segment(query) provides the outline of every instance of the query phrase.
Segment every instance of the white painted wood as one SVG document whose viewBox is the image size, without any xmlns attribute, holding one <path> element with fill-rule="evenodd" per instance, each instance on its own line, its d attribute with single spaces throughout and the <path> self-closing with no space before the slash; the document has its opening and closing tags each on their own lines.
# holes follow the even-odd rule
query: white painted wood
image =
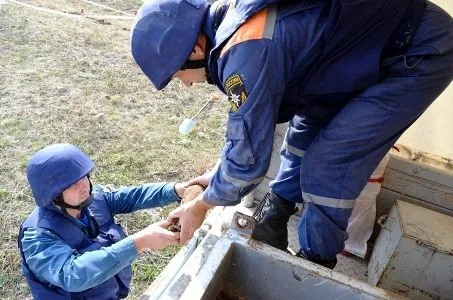
<svg viewBox="0 0 453 300">
<path fill-rule="evenodd" d="M 389 217 L 386 224 L 386 227 L 381 230 L 379 235 L 375 243 L 375 246 L 368 265 L 368 282 L 373 285 L 377 285 L 383 273 L 391 258 L 391 253 L 394 253 L 400 241 L 402 234 L 401 229 L 398 225 L 397 214 L 394 206 L 390 212 Z"/>
<path fill-rule="evenodd" d="M 398 200 L 390 212 L 388 220 L 376 241 L 369 265 L 369 282 L 373 284 L 412 299 L 453 299 L 453 217 L 444 215 L 403 201 Z"/>
<path fill-rule="evenodd" d="M 399 210 L 402 229 L 406 235 L 416 238 L 420 243 L 423 242 L 436 251 L 449 253 L 453 254 L 453 217 L 448 216 L 443 214 L 402 201 L 397 202 Z"/>
<path fill-rule="evenodd" d="M 385 179 L 382 187 L 395 193 L 417 199 L 421 201 L 439 208 L 440 210 L 444 209 L 453 211 L 453 174 L 431 166 L 411 161 L 407 159 L 399 157 L 395 155 L 391 155 L 390 161 L 384 176 Z"/>
<path fill-rule="evenodd" d="M 389 190 L 385 188 L 382 188 L 380 193 L 377 198 L 377 206 L 376 215 L 380 216 L 389 214 L 391 207 L 395 204 L 397 200 L 401 200 L 419 206 L 441 213 L 446 215 L 453 216 L 453 211 L 432 204 L 425 201 L 408 196 Z"/>
</svg>

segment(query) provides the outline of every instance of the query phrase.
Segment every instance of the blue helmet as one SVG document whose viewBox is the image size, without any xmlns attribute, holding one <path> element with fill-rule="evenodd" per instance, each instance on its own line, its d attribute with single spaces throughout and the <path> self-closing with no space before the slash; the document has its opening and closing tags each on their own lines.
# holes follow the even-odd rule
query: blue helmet
<svg viewBox="0 0 453 300">
<path fill-rule="evenodd" d="M 27 166 L 27 177 L 37 206 L 42 207 L 49 205 L 65 190 L 85 176 L 94 168 L 94 162 L 76 146 L 69 144 L 55 144 L 46 147 L 34 154 L 30 159 Z"/>
<path fill-rule="evenodd" d="M 136 62 L 153 84 L 157 90 L 161 90 L 169 83 L 173 76 L 184 64 L 188 59 L 194 47 L 201 28 L 202 23 L 209 5 L 206 0 L 146 0 L 138 12 L 131 31 L 131 46 L 132 54 Z"/>
</svg>

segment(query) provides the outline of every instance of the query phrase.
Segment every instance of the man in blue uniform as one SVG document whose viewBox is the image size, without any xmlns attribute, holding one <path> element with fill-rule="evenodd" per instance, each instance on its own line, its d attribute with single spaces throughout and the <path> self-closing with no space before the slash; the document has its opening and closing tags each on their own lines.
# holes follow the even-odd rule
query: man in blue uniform
<svg viewBox="0 0 453 300">
<path fill-rule="evenodd" d="M 139 11 L 131 32 L 131 49 L 136 62 L 158 90 L 164 88 L 173 77 L 179 78 L 187 86 L 204 81 L 212 82 L 227 95 L 231 105 L 227 123 L 226 140 L 219 166 L 209 179 L 209 186 L 197 200 L 179 207 L 170 215 L 181 219 L 181 242 L 186 241 L 200 224 L 208 208 L 217 205 L 234 205 L 261 182 L 269 166 L 276 123 L 290 122 L 281 153 L 281 166 L 261 209 L 253 237 L 281 249 L 287 248 L 287 222 L 297 202 L 305 203 L 299 227 L 300 256 L 328 267 L 334 267 L 336 254 L 342 251 L 347 235 L 345 230 L 356 199 L 374 169 L 393 144 L 451 82 L 453 74 L 453 22 L 449 15 L 431 2 L 420 0 L 353 1 L 349 0 L 230 0 L 218 1 L 211 5 L 202 0 L 147 0 Z"/>
<path fill-rule="evenodd" d="M 132 275 L 131 264 L 146 249 L 161 249 L 168 245 L 179 244 L 179 234 L 165 229 L 172 223 L 166 220 L 155 223 L 128 237 L 121 226 L 115 222 L 114 215 L 178 202 L 185 189 L 183 184 L 155 183 L 132 187 L 123 187 L 118 190 L 112 191 L 101 186 L 92 186 L 89 175 L 94 166 L 93 161 L 76 146 L 69 144 L 55 144 L 44 148 L 33 155 L 27 166 L 27 176 L 36 204 L 35 209 L 21 226 L 18 242 L 22 258 L 22 269 L 35 299 L 116 299 L 125 298 L 128 294 Z"/>
</svg>

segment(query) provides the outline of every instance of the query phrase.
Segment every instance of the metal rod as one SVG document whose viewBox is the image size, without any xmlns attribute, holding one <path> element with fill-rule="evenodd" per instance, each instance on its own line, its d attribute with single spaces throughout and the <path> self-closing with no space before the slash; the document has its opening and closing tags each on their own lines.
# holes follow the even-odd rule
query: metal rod
<svg viewBox="0 0 453 300">
<path fill-rule="evenodd" d="M 194 120 L 206 107 L 209 103 L 209 102 L 213 100 L 212 96 L 203 106 L 191 119 Z"/>
</svg>

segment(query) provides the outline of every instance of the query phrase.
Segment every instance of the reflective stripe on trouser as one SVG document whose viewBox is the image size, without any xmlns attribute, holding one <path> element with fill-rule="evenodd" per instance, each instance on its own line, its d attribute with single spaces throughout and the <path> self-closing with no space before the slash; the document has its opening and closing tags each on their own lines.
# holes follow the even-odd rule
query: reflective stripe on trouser
<svg viewBox="0 0 453 300">
<path fill-rule="evenodd" d="M 302 162 L 300 162 L 300 185 L 307 200 L 299 228 L 299 242 L 305 253 L 313 259 L 330 260 L 343 250 L 346 233 L 347 222 L 352 210 L 347 204 L 348 200 L 356 199 L 379 162 L 405 130 L 416 120 L 450 83 L 453 77 L 453 22 L 448 15 L 432 3 L 428 3 L 426 11 L 415 33 L 410 46 L 404 55 L 389 58 L 382 62 L 383 76 L 379 82 L 353 97 L 348 102 L 316 136 L 307 148 Z M 282 191 L 286 188 L 294 189 L 298 182 L 284 179 L 284 171 L 281 167 L 278 182 L 274 183 L 273 189 Z M 304 132 L 300 132 L 300 137 L 304 138 Z M 335 199 L 339 200 L 335 206 Z"/>
<path fill-rule="evenodd" d="M 294 202 L 302 202 L 302 192 L 299 184 L 294 184 L 300 182 L 300 172 L 303 161 L 303 156 L 305 155 L 305 151 L 319 132 L 322 127 L 328 124 L 334 114 L 338 112 L 338 107 L 332 107 L 328 108 L 310 105 L 310 108 L 306 109 L 295 115 L 289 123 L 284 142 L 281 149 L 280 156 L 280 166 L 279 171 L 276 177 L 269 185 L 275 194 L 284 199 Z"/>
</svg>

